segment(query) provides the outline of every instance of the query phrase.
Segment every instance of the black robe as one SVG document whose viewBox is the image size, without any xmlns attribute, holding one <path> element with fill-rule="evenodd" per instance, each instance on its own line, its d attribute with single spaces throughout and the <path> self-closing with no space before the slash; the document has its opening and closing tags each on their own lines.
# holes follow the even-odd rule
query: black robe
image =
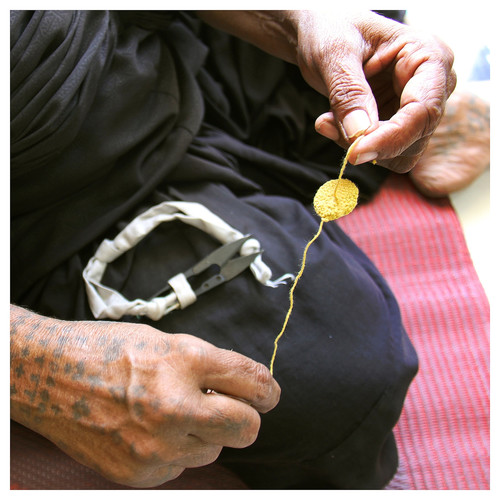
<svg viewBox="0 0 500 500">
<path fill-rule="evenodd" d="M 243 233 L 252 233 L 261 243 L 274 277 L 297 271 L 304 245 L 317 230 L 319 222 L 310 205 L 315 191 L 324 181 L 337 176 L 343 151 L 314 131 L 314 119 L 329 108 L 327 100 L 305 85 L 296 67 L 280 61 L 239 40 L 202 24 L 189 13 L 159 12 L 11 12 L 11 301 L 46 315 L 72 320 L 91 319 L 81 272 L 103 238 L 111 238 L 136 215 L 164 200 L 198 201 Z M 219 460 L 235 470 L 253 488 L 380 488 L 389 481 L 397 466 L 397 453 L 392 432 L 417 365 L 416 355 L 404 330 L 395 298 L 374 266 L 335 223 L 328 223 L 309 253 L 306 270 L 296 294 L 296 304 L 276 359 L 275 375 L 283 390 L 279 407 L 264 416 L 257 443 L 244 450 L 224 449 Z M 222 348 L 233 349 L 268 365 L 274 340 L 288 307 L 288 287 L 265 288 L 247 272 L 206 294 L 185 310 L 177 311 L 157 321 L 127 317 L 126 321 L 146 321 L 162 331 L 194 334 Z M 153 231 L 143 242 L 109 266 L 104 280 L 129 298 L 145 298 L 165 284 L 165 280 L 186 269 L 219 245 L 207 234 L 182 224 L 168 223 Z M 362 201 L 370 199 L 387 174 L 381 167 L 349 166 L 345 175 L 360 187 Z"/>
</svg>

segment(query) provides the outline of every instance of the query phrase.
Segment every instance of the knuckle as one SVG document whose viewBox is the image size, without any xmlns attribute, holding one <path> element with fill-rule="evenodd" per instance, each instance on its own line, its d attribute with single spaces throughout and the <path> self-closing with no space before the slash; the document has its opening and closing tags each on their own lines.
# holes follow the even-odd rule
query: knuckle
<svg viewBox="0 0 500 500">
<path fill-rule="evenodd" d="M 253 418 L 247 421 L 246 432 L 246 447 L 254 443 L 257 438 L 260 428 L 261 424 L 261 420 L 258 414 L 255 414 L 255 418 Z"/>
<path fill-rule="evenodd" d="M 177 352 L 181 355 L 182 359 L 192 364 L 203 362 L 207 355 L 207 344 L 203 341 L 193 336 L 184 334 L 177 334 L 175 337 L 174 344 Z"/>
<path fill-rule="evenodd" d="M 180 432 L 191 425 L 200 418 L 200 410 L 193 403 L 189 394 L 178 394 L 176 395 L 171 395 L 166 398 L 160 411 L 161 417 L 160 428 L 163 429 L 167 428 L 172 432 Z"/>
<path fill-rule="evenodd" d="M 253 444 L 256 440 L 260 429 L 261 421 L 259 416 L 256 412 L 250 417 L 245 417 L 237 424 L 237 428 L 232 430 L 232 441 L 231 446 L 235 448 L 244 448 Z"/>
<path fill-rule="evenodd" d="M 214 443 L 235 448 L 244 448 L 254 443 L 257 437 L 260 427 L 260 417 L 256 411 L 248 407 L 243 411 L 235 411 L 234 407 L 221 405 L 219 408 L 213 408 L 209 411 L 200 413 L 197 419 L 197 428 L 202 429 L 210 435 Z M 206 447 L 196 455 L 190 457 L 191 462 L 196 459 L 196 466 L 201 465 L 199 460 L 210 460 L 205 463 L 210 463 L 215 460 L 220 452 L 215 449 L 211 449 L 213 443 L 210 447 Z"/>
<path fill-rule="evenodd" d="M 272 399 L 273 391 L 273 378 L 269 371 L 267 367 L 260 363 L 254 363 L 252 370 L 252 378 L 254 382 L 254 398 L 253 398 L 256 403 L 261 403 L 270 401 Z"/>
<path fill-rule="evenodd" d="M 359 104 L 360 99 L 364 100 L 366 93 L 366 89 L 358 78 L 352 78 L 352 77 L 347 68 L 338 68 L 331 76 L 328 83 L 328 88 L 330 89 L 329 100 L 332 109 L 336 109 L 337 111 L 341 108 L 341 114 L 346 115 L 350 109 Z"/>
<path fill-rule="evenodd" d="M 443 64 L 447 69 L 451 69 L 454 62 L 454 53 L 452 49 L 442 40 L 436 36 L 432 34 L 428 34 L 428 43 L 433 50 L 437 57 L 441 60 Z"/>
<path fill-rule="evenodd" d="M 222 446 L 214 445 L 208 445 L 203 447 L 203 449 L 196 453 L 191 454 L 186 460 L 189 464 L 190 467 L 200 467 L 208 465 L 216 461 L 220 454 L 222 450 Z"/>
<path fill-rule="evenodd" d="M 390 160 L 384 160 L 379 162 L 379 164 L 390 169 L 390 170 L 399 174 L 403 174 L 409 172 L 414 166 L 417 163 L 418 159 L 412 158 L 408 158 L 403 156 L 399 156 Z"/>
<path fill-rule="evenodd" d="M 139 440 L 132 442 L 129 446 L 130 454 L 133 460 L 137 463 L 143 465 L 147 465 L 155 463 L 158 461 L 158 451 L 159 453 L 158 445 L 156 439 L 152 438 L 147 438 Z"/>
<path fill-rule="evenodd" d="M 419 101 L 413 101 L 405 105 L 405 114 L 400 117 L 399 121 L 395 122 L 397 126 L 395 130 L 396 137 L 395 144 L 404 144 L 409 138 L 408 128 L 403 120 L 409 117 L 414 125 L 415 134 L 411 138 L 413 143 L 428 140 L 434 132 L 440 121 L 444 113 L 444 107 L 442 97 L 438 95 L 433 95 L 429 92 Z M 408 143 L 403 150 L 397 152 L 397 155 L 402 154 L 409 147 Z"/>
<path fill-rule="evenodd" d="M 424 129 L 422 135 L 424 137 L 430 136 L 434 132 L 444 113 L 444 107 L 441 99 L 437 97 L 430 97 L 426 102 L 425 106 L 425 110 L 426 116 Z"/>
<path fill-rule="evenodd" d="M 225 428 L 230 426 L 234 426 L 233 420 L 229 414 L 223 409 L 219 407 L 216 407 L 209 410 L 211 411 L 201 411 L 197 416 L 196 420 L 198 425 L 203 428 L 207 428 L 216 429 Z"/>
</svg>

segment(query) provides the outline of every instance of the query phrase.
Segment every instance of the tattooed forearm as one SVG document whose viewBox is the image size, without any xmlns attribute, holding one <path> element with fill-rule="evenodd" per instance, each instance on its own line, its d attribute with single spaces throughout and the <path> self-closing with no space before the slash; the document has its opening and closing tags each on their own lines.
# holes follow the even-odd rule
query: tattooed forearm
<svg viewBox="0 0 500 500">
<path fill-rule="evenodd" d="M 51 420 L 54 416 L 69 418 L 91 417 L 90 406 L 77 397 L 83 392 L 95 393 L 97 387 L 102 387 L 106 362 L 117 358 L 120 344 L 111 337 L 97 336 L 93 346 L 89 343 L 88 330 L 86 322 L 66 322 L 44 317 L 20 307 L 12 305 L 11 310 L 11 417 L 35 430 L 41 431 L 44 420 Z M 122 386 L 121 391 L 126 392 Z"/>
<path fill-rule="evenodd" d="M 148 397 L 148 390 L 143 384 L 131 385 L 129 380 L 131 365 L 130 357 L 136 352 L 147 355 L 148 351 L 167 353 L 169 349 L 168 341 L 163 339 L 153 345 L 144 340 L 137 341 L 132 334 L 115 336 L 112 332 L 130 326 L 104 322 L 69 322 L 45 317 L 16 306 L 11 306 L 11 418 L 47 436 L 58 425 L 66 425 L 70 421 L 83 422 L 95 431 L 110 428 L 109 432 L 116 434 L 117 430 L 109 427 L 109 417 L 120 409 L 138 421 L 143 419 L 145 412 L 143 400 Z"/>
<path fill-rule="evenodd" d="M 55 380 L 49 372 L 57 372 L 47 350 L 54 332 L 54 325 L 48 318 L 44 318 L 26 309 L 12 305 L 11 310 L 11 415 L 14 419 L 32 428 L 37 429 L 48 412 L 57 412 L 57 405 L 50 405 L 51 393 L 55 386 Z"/>
</svg>

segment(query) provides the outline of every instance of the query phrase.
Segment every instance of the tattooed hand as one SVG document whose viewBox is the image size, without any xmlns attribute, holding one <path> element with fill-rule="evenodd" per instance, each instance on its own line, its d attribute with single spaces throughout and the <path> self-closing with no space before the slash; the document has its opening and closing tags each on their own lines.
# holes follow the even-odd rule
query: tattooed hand
<svg viewBox="0 0 500 500">
<path fill-rule="evenodd" d="M 249 446 L 256 438 L 260 424 L 259 412 L 267 412 L 277 404 L 280 392 L 278 385 L 264 366 L 234 352 L 220 349 L 198 338 L 182 334 L 166 334 L 148 326 L 113 322 L 72 322 L 50 319 L 11 305 L 11 417 L 16 421 L 47 437 L 69 455 L 115 482 L 136 487 L 149 487 L 161 484 L 180 475 L 185 468 L 206 465 L 217 458 L 223 446 L 239 448 Z"/>
</svg>

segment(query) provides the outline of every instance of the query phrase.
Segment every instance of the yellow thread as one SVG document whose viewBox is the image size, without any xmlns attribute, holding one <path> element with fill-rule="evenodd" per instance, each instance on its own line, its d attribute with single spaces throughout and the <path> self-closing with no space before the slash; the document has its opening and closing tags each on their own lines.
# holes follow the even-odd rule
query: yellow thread
<svg viewBox="0 0 500 500">
<path fill-rule="evenodd" d="M 363 137 L 363 135 L 361 135 L 352 143 L 348 149 L 343 161 L 339 175 L 338 179 L 341 179 L 345 169 L 350 157 L 352 150 L 355 146 Z"/>
<path fill-rule="evenodd" d="M 276 338 L 274 342 L 274 351 L 271 359 L 270 366 L 270 371 L 273 375 L 273 368 L 276 355 L 277 351 L 278 343 L 284 332 L 291 314 L 293 307 L 293 294 L 296 287 L 298 281 L 304 272 L 307 252 L 309 248 L 312 244 L 319 236 L 322 230 L 324 222 L 325 221 L 321 220 L 318 231 L 313 237 L 307 244 L 304 250 L 301 267 L 294 281 L 289 294 L 290 304 L 284 323 L 280 332 Z"/>
<path fill-rule="evenodd" d="M 338 179 L 329 181 L 322 185 L 319 189 L 314 199 L 314 207 L 316 212 L 321 219 L 318 231 L 307 244 L 304 250 L 300 269 L 294 281 L 289 293 L 290 304 L 281 330 L 275 339 L 274 344 L 274 349 L 270 364 L 270 373 L 273 374 L 274 366 L 279 340 L 283 335 L 291 315 L 294 303 L 293 295 L 298 282 L 304 272 L 306 261 L 307 252 L 313 243 L 320 235 L 325 222 L 338 218 L 351 212 L 356 207 L 358 196 L 358 188 L 350 180 L 341 178 L 350 156 L 352 150 L 362 136 L 360 136 L 350 146 L 345 156 L 339 175 Z M 340 190 L 337 198 L 337 190 Z"/>
</svg>

